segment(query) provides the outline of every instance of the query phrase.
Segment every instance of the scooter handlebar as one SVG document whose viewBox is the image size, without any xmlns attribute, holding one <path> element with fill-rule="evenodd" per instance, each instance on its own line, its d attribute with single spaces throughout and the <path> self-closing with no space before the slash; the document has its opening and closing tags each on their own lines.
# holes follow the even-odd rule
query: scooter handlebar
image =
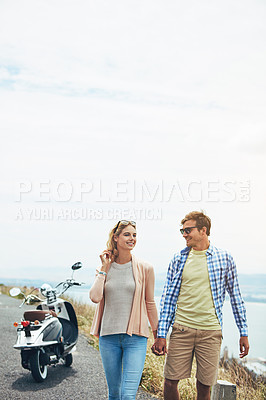
<svg viewBox="0 0 266 400">
<path fill-rule="evenodd" d="M 24 304 L 25 304 L 26 300 L 25 298 L 23 301 L 19 306 L 20 309 Z"/>
</svg>

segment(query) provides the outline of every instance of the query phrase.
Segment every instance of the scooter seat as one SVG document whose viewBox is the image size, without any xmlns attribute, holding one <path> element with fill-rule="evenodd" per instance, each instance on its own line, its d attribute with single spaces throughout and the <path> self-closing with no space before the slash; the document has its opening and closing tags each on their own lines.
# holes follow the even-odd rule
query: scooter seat
<svg viewBox="0 0 266 400">
<path fill-rule="evenodd" d="M 56 313 L 54 311 L 50 310 L 35 310 L 31 311 L 25 311 L 24 314 L 24 319 L 27 320 L 34 322 L 36 320 L 42 321 L 51 316 L 56 317 L 57 317 Z"/>
</svg>

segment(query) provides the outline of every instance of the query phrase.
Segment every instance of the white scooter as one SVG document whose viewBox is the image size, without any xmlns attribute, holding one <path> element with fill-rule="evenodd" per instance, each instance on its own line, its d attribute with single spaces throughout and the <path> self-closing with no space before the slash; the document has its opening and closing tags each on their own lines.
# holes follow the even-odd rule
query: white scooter
<svg viewBox="0 0 266 400">
<path fill-rule="evenodd" d="M 78 262 L 72 266 L 72 278 L 60 283 L 54 288 L 47 284 L 43 284 L 40 289 L 41 294 L 47 299 L 44 300 L 31 293 L 27 296 L 18 288 L 13 288 L 9 291 L 11 296 L 23 295 L 24 299 L 20 307 L 25 303 L 30 304 L 33 302 L 41 302 L 34 311 L 24 311 L 24 317 L 20 323 L 13 323 L 17 328 L 17 341 L 13 348 L 21 350 L 21 361 L 22 367 L 31 371 L 33 377 L 37 382 L 41 382 L 46 379 L 48 371 L 48 365 L 54 365 L 61 362 L 67 367 L 71 366 L 73 359 L 72 352 L 77 342 L 78 336 L 78 325 L 76 315 L 73 307 L 70 302 L 64 300 L 57 297 L 63 294 L 66 290 L 75 285 L 80 287 L 82 283 L 76 282 L 73 278 L 74 271 L 82 267 L 82 263 Z"/>
</svg>

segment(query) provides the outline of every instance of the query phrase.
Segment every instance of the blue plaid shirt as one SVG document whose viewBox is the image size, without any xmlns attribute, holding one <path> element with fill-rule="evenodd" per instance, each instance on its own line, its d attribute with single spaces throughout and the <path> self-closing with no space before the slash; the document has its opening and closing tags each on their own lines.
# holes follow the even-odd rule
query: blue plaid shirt
<svg viewBox="0 0 266 400">
<path fill-rule="evenodd" d="M 245 306 L 240 292 L 235 262 L 232 257 L 227 251 L 216 248 L 210 244 L 206 252 L 208 270 L 213 301 L 218 319 L 222 329 L 223 325 L 223 319 L 222 308 L 224 303 L 226 291 L 228 292 L 235 320 L 241 336 L 248 336 L 246 314 Z M 160 303 L 160 315 L 157 336 L 159 337 L 166 338 L 169 329 L 174 323 L 177 302 L 181 285 L 182 276 L 183 270 L 191 247 L 187 247 L 179 253 L 175 254 L 169 265 L 166 281 Z"/>
</svg>

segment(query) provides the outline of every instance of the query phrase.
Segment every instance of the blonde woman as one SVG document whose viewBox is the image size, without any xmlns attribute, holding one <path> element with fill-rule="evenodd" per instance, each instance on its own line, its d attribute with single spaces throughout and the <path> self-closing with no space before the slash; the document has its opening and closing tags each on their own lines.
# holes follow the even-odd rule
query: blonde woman
<svg viewBox="0 0 266 400">
<path fill-rule="evenodd" d="M 143 370 L 147 346 L 147 339 L 149 335 L 148 319 L 155 339 L 156 338 L 158 319 L 156 306 L 154 300 L 154 271 L 152 266 L 135 258 L 131 253 L 136 244 L 136 222 L 123 220 L 118 222 L 110 232 L 106 250 L 100 255 L 102 265 L 97 271 L 95 281 L 90 291 L 90 298 L 97 306 L 92 326 L 91 333 L 99 338 L 99 347 L 108 385 L 109 395 L 109 400 L 134 400 L 137 392 Z"/>
</svg>

